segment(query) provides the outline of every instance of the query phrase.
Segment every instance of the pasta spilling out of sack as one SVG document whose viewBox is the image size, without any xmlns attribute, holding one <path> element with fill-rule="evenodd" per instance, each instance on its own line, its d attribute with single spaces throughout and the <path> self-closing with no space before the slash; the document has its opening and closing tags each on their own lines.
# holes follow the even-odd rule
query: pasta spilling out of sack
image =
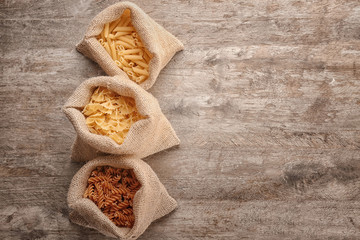
<svg viewBox="0 0 360 240">
<path fill-rule="evenodd" d="M 133 211 L 133 200 L 136 193 L 140 188 L 141 184 L 137 179 L 133 170 L 131 169 L 121 169 L 108 166 L 100 166 L 91 172 L 87 187 L 83 197 L 91 199 L 112 222 L 119 227 L 132 227 L 135 221 L 135 217 Z"/>
<path fill-rule="evenodd" d="M 122 72 L 118 75 L 113 77 L 97 77 L 86 80 L 79 86 L 65 104 L 63 110 L 73 125 L 77 135 L 76 139 L 72 147 L 72 153 L 71 158 L 75 161 L 88 161 L 98 156 L 102 156 L 108 154 L 127 155 L 131 155 L 142 158 L 179 144 L 180 142 L 170 123 L 163 114 L 156 98 L 137 84 L 129 79 L 126 73 Z"/>
<path fill-rule="evenodd" d="M 160 72 L 167 64 L 176 53 L 184 48 L 183 44 L 174 36 L 157 23 L 140 8 L 133 3 L 127 1 L 117 3 L 108 7 L 98 14 L 91 22 L 81 42 L 77 44 L 77 50 L 86 56 L 98 63 L 105 72 L 111 76 L 119 75 L 121 71 L 129 75 L 129 79 L 135 82 L 145 89 L 149 89 L 155 82 Z"/>
<path fill-rule="evenodd" d="M 121 96 L 103 87 L 98 87 L 92 95 L 89 103 L 84 108 L 82 112 L 86 117 L 86 123 L 91 133 L 109 136 L 112 139 L 119 144 L 122 144 L 132 124 L 137 121 L 145 118 L 138 113 L 134 99 L 129 97 Z"/>
<path fill-rule="evenodd" d="M 96 37 L 114 61 L 119 68 L 126 72 L 130 79 L 139 84 L 146 80 L 149 75 L 149 63 L 152 57 L 152 55 L 145 47 L 131 22 L 130 10 L 126 9 L 121 17 L 110 23 L 106 23 L 101 33 Z"/>
<path fill-rule="evenodd" d="M 73 178 L 70 185 L 67 201 L 70 209 L 70 220 L 75 223 L 83 226 L 96 229 L 105 235 L 122 239 L 135 239 L 141 235 L 153 221 L 164 216 L 174 210 L 177 205 L 176 201 L 171 197 L 150 166 L 140 159 L 136 158 L 115 156 L 113 155 L 93 159 L 80 168 Z"/>
</svg>

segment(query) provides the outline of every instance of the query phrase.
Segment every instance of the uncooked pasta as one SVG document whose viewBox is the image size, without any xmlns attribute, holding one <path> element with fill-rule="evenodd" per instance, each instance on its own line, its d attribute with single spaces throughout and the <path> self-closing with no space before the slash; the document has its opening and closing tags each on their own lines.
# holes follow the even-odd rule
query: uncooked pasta
<svg viewBox="0 0 360 240">
<path fill-rule="evenodd" d="M 137 179 L 133 170 L 131 169 L 121 169 L 108 166 L 101 166 L 92 171 L 88 180 L 88 184 L 85 192 L 83 196 L 84 198 L 88 198 L 93 201 L 108 218 L 118 227 L 127 227 L 131 228 L 134 224 L 135 218 L 133 211 L 133 200 L 136 192 L 140 189 L 141 185 Z"/>
<path fill-rule="evenodd" d="M 109 136 L 112 139 L 119 144 L 122 144 L 132 124 L 139 120 L 145 118 L 137 112 L 135 101 L 133 98 L 118 95 L 118 94 L 103 87 L 98 87 L 91 96 L 90 102 L 86 105 L 82 111 L 86 118 L 86 123 L 91 133 Z"/>
<path fill-rule="evenodd" d="M 106 23 L 100 35 L 96 36 L 98 40 L 115 62 L 119 68 L 126 72 L 130 79 L 139 84 L 145 81 L 149 76 L 149 63 L 152 57 L 152 55 L 145 47 L 136 31 L 136 29 L 132 26 L 130 10 L 126 9 L 120 18 L 110 23 Z"/>
</svg>

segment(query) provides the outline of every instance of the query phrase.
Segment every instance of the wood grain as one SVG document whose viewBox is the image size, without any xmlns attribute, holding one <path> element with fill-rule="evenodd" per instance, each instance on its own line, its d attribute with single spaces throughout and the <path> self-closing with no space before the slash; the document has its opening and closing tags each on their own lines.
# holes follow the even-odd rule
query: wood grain
<svg viewBox="0 0 360 240">
<path fill-rule="evenodd" d="M 179 203 L 178 210 L 153 223 L 140 239 L 360 239 L 360 4 L 358 0 L 312 1 L 298 0 L 246 1 L 190 1 L 178 0 L 156 1 L 141 0 L 135 2 L 158 22 L 184 42 L 185 50 L 175 56 L 162 72 L 150 92 L 157 97 L 164 113 L 172 124 L 182 142 L 180 146 L 162 152 L 144 159 L 150 164 L 170 193 Z M 61 107 L 77 86 L 87 78 L 105 74 L 98 66 L 75 51 L 74 46 L 82 37 L 90 20 L 101 10 L 118 1 L 28 1 L 11 0 L 0 2 L 0 42 L 1 64 L 0 100 L 2 107 L 0 145 L 1 152 L 0 173 L 2 184 L 0 191 L 0 235 L 2 239 L 107 239 L 98 232 L 75 225 L 68 221 L 67 190 L 72 177 L 82 164 L 70 162 L 70 148 L 75 136 L 74 130 L 61 111 Z"/>
</svg>

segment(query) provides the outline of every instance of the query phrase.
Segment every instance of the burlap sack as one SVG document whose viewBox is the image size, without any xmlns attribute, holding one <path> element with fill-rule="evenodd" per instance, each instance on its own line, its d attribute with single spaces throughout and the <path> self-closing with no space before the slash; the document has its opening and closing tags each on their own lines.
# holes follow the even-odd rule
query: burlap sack
<svg viewBox="0 0 360 240">
<path fill-rule="evenodd" d="M 169 213 L 175 209 L 177 205 L 176 201 L 171 197 L 150 166 L 140 159 L 132 158 L 127 158 L 116 156 L 108 156 L 106 157 L 100 157 L 88 162 L 76 173 L 71 182 L 68 194 L 68 204 L 72 211 L 70 214 L 71 221 L 83 226 L 93 228 L 108 236 L 124 239 L 135 239 L 140 236 L 153 221 Z M 141 183 L 141 187 L 136 193 L 133 204 L 133 209 L 135 217 L 135 222 L 133 228 L 123 228 L 118 227 L 106 216 L 105 216 L 92 200 L 83 197 L 91 171 L 98 166 L 110 166 L 117 168 L 133 169 L 139 182 Z"/>
<path fill-rule="evenodd" d="M 145 46 L 153 55 L 153 57 L 149 65 L 149 77 L 147 80 L 140 84 L 140 86 L 147 90 L 154 84 L 161 69 L 165 67 L 166 65 L 174 55 L 177 52 L 184 48 L 183 44 L 175 37 L 158 24 L 136 5 L 130 2 L 121 2 L 110 6 L 101 12 L 92 20 L 82 41 L 77 46 L 77 50 L 94 61 L 97 62 L 106 73 L 111 76 L 120 74 L 119 73 L 123 71 L 118 67 L 104 48 L 95 37 L 100 34 L 105 24 L 119 18 L 125 9 L 130 9 L 131 13 L 132 23 L 142 40 Z"/>
<path fill-rule="evenodd" d="M 85 81 L 79 86 L 68 100 L 63 108 L 63 111 L 72 123 L 78 135 L 72 148 L 72 154 L 71 158 L 75 161 L 85 161 L 90 160 L 105 153 L 114 154 L 127 154 L 142 158 L 155 153 L 179 144 L 181 143 L 171 125 L 162 112 L 157 100 L 149 93 L 133 82 L 129 80 L 128 76 L 123 72 L 120 75 L 112 77 L 105 76 L 92 78 Z M 89 101 L 94 89 L 100 86 L 105 87 L 123 96 L 128 96 L 135 99 L 138 112 L 147 118 L 135 122 L 131 127 L 124 141 L 121 145 L 117 143 L 109 137 L 91 133 L 88 128 L 85 122 L 85 117 L 81 111 Z"/>
</svg>

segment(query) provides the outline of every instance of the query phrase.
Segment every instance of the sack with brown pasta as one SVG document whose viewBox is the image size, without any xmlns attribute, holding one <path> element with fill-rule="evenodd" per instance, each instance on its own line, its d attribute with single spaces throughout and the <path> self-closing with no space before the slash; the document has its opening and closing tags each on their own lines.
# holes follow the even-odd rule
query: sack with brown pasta
<svg viewBox="0 0 360 240">
<path fill-rule="evenodd" d="M 125 158 L 117 156 L 106 156 L 97 158 L 87 163 L 76 173 L 71 182 L 68 194 L 68 204 L 72 211 L 70 214 L 71 221 L 82 226 L 93 228 L 108 236 L 124 239 L 135 239 L 140 236 L 153 221 L 169 213 L 175 209 L 177 205 L 176 201 L 171 197 L 150 166 L 140 159 L 129 158 Z M 119 227 L 106 215 L 102 211 L 92 200 L 83 197 L 93 170 L 100 166 L 108 166 L 119 169 L 132 169 L 141 185 L 140 189 L 136 193 L 131 207 L 135 218 L 134 224 L 131 228 L 127 227 Z"/>
<path fill-rule="evenodd" d="M 142 158 L 171 147 L 181 143 L 171 125 L 162 112 L 157 100 L 149 93 L 133 82 L 129 80 L 125 73 L 121 73 L 120 75 L 112 77 L 105 76 L 92 78 L 85 81 L 79 86 L 68 100 L 63 108 L 64 113 L 69 119 L 73 125 L 77 135 L 75 142 L 72 147 L 72 154 L 71 158 L 75 161 L 87 161 L 99 156 L 108 154 L 127 155 L 131 155 Z M 110 117 L 121 114 L 120 106 L 112 105 L 111 102 L 96 103 L 92 103 L 94 94 L 99 87 L 108 92 L 112 92 L 113 96 L 122 96 L 120 98 L 133 99 L 134 109 L 138 112 L 136 117 L 133 113 L 126 112 L 121 118 L 110 119 Z M 99 120 L 93 117 L 99 115 L 98 111 L 92 116 L 87 117 L 82 113 L 87 110 L 86 105 L 91 105 L 95 108 L 101 108 L 108 113 Z M 115 129 L 112 134 L 107 136 L 102 129 L 92 129 L 88 126 L 95 123 L 102 124 L 107 128 Z M 131 128 L 125 121 L 134 120 L 135 116 L 137 121 L 132 123 Z M 118 124 L 110 127 L 108 122 L 103 122 L 108 119 L 111 122 Z M 124 131 L 117 134 L 116 129 L 120 128 Z M 114 113 L 110 111 L 115 108 Z M 89 124 L 89 120 L 93 121 Z"/>
<path fill-rule="evenodd" d="M 98 14 L 91 22 L 83 39 L 77 46 L 77 50 L 86 56 L 98 63 L 107 74 L 111 76 L 116 75 L 123 71 L 127 72 L 130 78 L 140 84 L 140 86 L 147 90 L 154 84 L 159 73 L 176 53 L 184 48 L 182 43 L 175 37 L 158 24 L 136 5 L 130 2 L 121 2 L 110 6 Z M 119 58 L 116 53 L 129 49 L 140 47 L 146 49 L 147 57 L 145 54 L 144 58 L 148 64 L 148 70 L 146 64 L 139 63 L 137 68 L 137 63 L 128 65 L 127 59 L 134 59 L 134 57 L 124 58 Z M 133 72 L 147 74 L 145 82 L 143 78 L 132 78 Z M 121 21 L 121 18 L 128 13 L 129 21 Z M 140 54 L 135 51 L 126 51 L 130 54 Z M 133 31 L 127 37 L 124 31 Z M 109 44 L 102 42 L 107 40 Z M 117 43 L 112 47 L 111 43 Z"/>
</svg>

